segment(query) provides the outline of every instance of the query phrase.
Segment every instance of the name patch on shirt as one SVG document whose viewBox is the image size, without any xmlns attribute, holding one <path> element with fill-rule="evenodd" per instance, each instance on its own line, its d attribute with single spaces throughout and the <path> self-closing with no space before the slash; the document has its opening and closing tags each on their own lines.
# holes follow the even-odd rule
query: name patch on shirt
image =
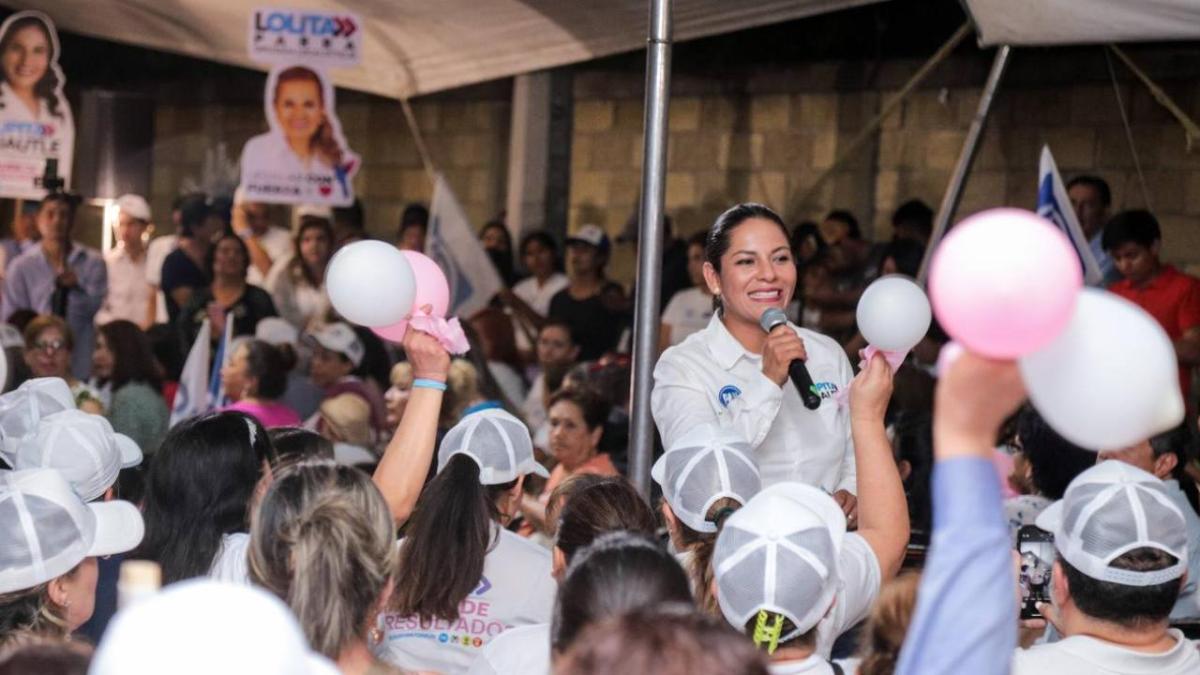
<svg viewBox="0 0 1200 675">
<path fill-rule="evenodd" d="M 822 400 L 834 398 L 839 390 L 838 386 L 831 382 L 818 382 L 810 386 L 810 391 L 813 393 L 818 395 Z"/>
<path fill-rule="evenodd" d="M 718 400 L 721 406 L 727 408 L 732 401 L 741 395 L 741 390 L 734 385 L 726 385 L 719 390 L 718 395 Z"/>
</svg>

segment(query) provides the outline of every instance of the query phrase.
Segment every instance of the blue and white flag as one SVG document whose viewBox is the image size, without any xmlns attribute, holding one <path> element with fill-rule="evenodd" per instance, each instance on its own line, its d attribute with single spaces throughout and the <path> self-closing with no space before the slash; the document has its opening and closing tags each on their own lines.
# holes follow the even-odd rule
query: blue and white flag
<svg viewBox="0 0 1200 675">
<path fill-rule="evenodd" d="M 465 213 L 444 177 L 439 175 L 436 180 L 430 212 L 430 219 L 426 243 L 426 254 L 438 264 L 446 275 L 450 292 L 450 305 L 448 314 L 467 318 L 485 307 L 504 285 L 502 280 L 470 224 Z"/>
<path fill-rule="evenodd" d="M 1071 204 L 1065 187 L 1048 146 L 1043 146 L 1039 166 L 1039 183 L 1037 213 L 1051 222 L 1068 236 L 1077 253 L 1084 275 L 1085 283 L 1090 286 L 1100 285 L 1103 281 L 1102 273 Z"/>
<path fill-rule="evenodd" d="M 233 351 L 233 318 L 231 313 L 227 313 L 225 319 L 225 329 L 218 344 L 216 353 L 212 362 L 209 383 L 208 394 L 209 410 L 221 408 L 231 403 L 225 394 L 221 371 L 231 358 Z"/>
<path fill-rule="evenodd" d="M 184 420 L 206 412 L 210 409 L 208 396 L 211 350 L 211 328 L 209 320 L 205 319 L 189 352 L 182 372 L 169 420 L 170 427 Z"/>
</svg>

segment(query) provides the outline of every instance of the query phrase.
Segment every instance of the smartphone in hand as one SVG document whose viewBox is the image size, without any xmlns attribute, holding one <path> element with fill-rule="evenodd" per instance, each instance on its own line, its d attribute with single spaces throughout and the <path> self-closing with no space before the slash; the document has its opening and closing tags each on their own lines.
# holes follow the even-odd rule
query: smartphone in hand
<svg viewBox="0 0 1200 675">
<path fill-rule="evenodd" d="M 1051 571 L 1055 557 L 1053 534 L 1032 525 L 1027 525 L 1019 528 L 1017 550 L 1020 557 L 1020 565 L 1019 582 L 1021 598 L 1021 619 L 1029 619 L 1044 618 L 1037 608 L 1038 603 L 1051 603 L 1050 590 Z"/>
</svg>

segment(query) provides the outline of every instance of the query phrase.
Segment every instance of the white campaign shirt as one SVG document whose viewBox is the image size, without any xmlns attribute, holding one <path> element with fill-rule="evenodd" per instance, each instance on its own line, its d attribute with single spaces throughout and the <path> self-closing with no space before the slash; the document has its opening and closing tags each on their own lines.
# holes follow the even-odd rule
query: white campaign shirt
<svg viewBox="0 0 1200 675">
<path fill-rule="evenodd" d="M 554 295 L 568 286 L 568 280 L 566 276 L 558 271 L 549 276 L 543 285 L 539 286 L 536 278 L 532 276 L 522 280 L 513 285 L 512 292 L 541 316 L 546 317 L 549 313 L 550 302 Z M 514 318 L 514 333 L 518 350 L 524 351 L 535 348 L 526 333 Z"/>
<path fill-rule="evenodd" d="M 108 287 L 105 299 L 95 318 L 96 325 L 101 326 L 111 321 L 119 319 L 131 321 L 140 326 L 145 321 L 152 289 L 146 278 L 148 255 L 144 252 L 141 260 L 135 261 L 121 245 L 107 253 L 104 257 L 107 271 Z"/>
<path fill-rule="evenodd" d="M 482 652 L 467 671 L 468 675 L 549 675 L 551 671 L 551 624 L 535 624 L 511 628 L 501 633 L 484 646 Z"/>
<path fill-rule="evenodd" d="M 805 659 L 797 661 L 773 662 L 768 665 L 769 675 L 836 675 L 829 661 L 817 654 L 814 654 Z M 856 671 L 857 665 L 840 660 L 836 660 L 845 675 L 853 675 Z"/>
<path fill-rule="evenodd" d="M 1169 634 L 1177 640 L 1176 646 L 1166 652 L 1156 654 L 1132 651 L 1087 635 L 1069 637 L 1053 643 L 1040 645 L 1026 649 L 1017 649 L 1012 662 L 1011 675 L 1041 675 L 1049 673 L 1056 675 L 1194 675 L 1200 672 L 1200 644 L 1186 639 L 1179 629 L 1169 629 Z"/>
<path fill-rule="evenodd" d="M 377 657 L 406 670 L 464 674 L 492 638 L 513 627 L 550 622 L 557 588 L 551 573 L 551 555 L 548 550 L 506 530 L 498 529 L 499 534 L 485 559 L 483 576 L 477 589 L 460 604 L 460 616 L 456 621 L 423 620 L 387 612 L 380 615 L 379 624 L 385 635 L 383 641 L 373 649 Z"/>
<path fill-rule="evenodd" d="M 291 257 L 294 253 L 294 244 L 290 232 L 282 227 L 270 226 L 263 234 L 254 236 L 256 240 L 272 261 L 272 272 L 276 262 Z M 248 269 L 246 279 L 248 283 L 260 286 L 265 286 L 267 276 L 260 272 L 256 266 L 251 264 Z"/>
<path fill-rule="evenodd" d="M 244 585 L 250 584 L 248 569 L 248 548 L 250 540 L 250 534 L 240 532 L 223 535 L 221 546 L 216 555 L 208 575 L 212 579 L 225 582 Z"/>
<path fill-rule="evenodd" d="M 303 333 L 325 322 L 331 308 L 330 300 L 323 286 L 315 287 L 307 283 L 303 283 L 293 277 L 291 268 L 292 254 L 288 254 L 275 262 L 267 276 L 264 287 L 271 294 L 279 315 Z"/>
<path fill-rule="evenodd" d="M 838 559 L 838 588 L 834 605 L 826 616 L 818 623 L 815 655 L 823 659 L 830 658 L 834 644 L 841 634 L 868 617 L 881 589 L 882 577 L 878 561 L 873 550 L 864 538 L 855 533 L 848 533 L 843 540 L 841 553 Z"/>
<path fill-rule="evenodd" d="M 653 416 L 665 447 L 669 449 L 687 432 L 704 423 L 715 423 L 738 430 L 755 449 L 764 487 L 782 481 L 799 481 L 832 492 L 843 489 L 856 493 L 856 471 L 848 410 L 836 401 L 834 395 L 848 387 L 854 375 L 846 355 L 836 341 L 818 333 L 788 324 L 803 339 L 808 356 L 807 368 L 823 401 L 815 412 L 805 408 L 794 386 L 789 381 L 781 388 L 761 373 L 762 356 L 746 351 L 726 329 L 718 316 L 713 317 L 706 328 L 665 351 L 655 367 L 651 403 Z"/>
<path fill-rule="evenodd" d="M 178 248 L 178 236 L 173 234 L 160 236 L 150 240 L 147 246 L 146 259 L 146 281 L 157 290 L 161 287 L 161 276 L 163 265 L 167 256 Z M 160 289 L 156 294 L 156 313 L 155 322 L 160 323 L 166 323 L 169 319 L 164 294 Z"/>
<path fill-rule="evenodd" d="M 692 334 L 704 329 L 708 324 L 714 313 L 712 296 L 697 287 L 680 290 L 672 296 L 663 312 L 661 321 L 670 327 L 670 335 L 671 345 L 678 345 Z"/>
</svg>

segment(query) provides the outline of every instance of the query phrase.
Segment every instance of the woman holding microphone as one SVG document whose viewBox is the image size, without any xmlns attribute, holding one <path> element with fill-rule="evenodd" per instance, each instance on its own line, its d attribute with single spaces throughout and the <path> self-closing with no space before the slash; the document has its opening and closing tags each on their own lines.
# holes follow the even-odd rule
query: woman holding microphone
<svg viewBox="0 0 1200 675">
<path fill-rule="evenodd" d="M 764 314 L 771 310 L 783 310 L 791 300 L 796 286 L 796 270 L 786 227 L 780 217 L 765 205 L 749 203 L 734 206 L 719 216 L 707 235 L 703 271 L 708 290 L 713 294 L 716 312 L 707 327 L 665 351 L 655 367 L 652 412 L 665 447 L 672 447 L 688 430 L 709 422 L 737 430 L 754 449 L 764 487 L 780 481 L 796 481 L 820 487 L 834 496 L 843 509 L 851 529 L 856 525 L 856 470 L 847 409 L 840 405 L 835 395 L 849 386 L 854 373 L 839 343 L 828 337 L 783 321 L 764 331 Z M 795 362 L 802 362 L 813 381 L 805 393 L 811 407 L 807 407 L 788 369 Z"/>
</svg>

